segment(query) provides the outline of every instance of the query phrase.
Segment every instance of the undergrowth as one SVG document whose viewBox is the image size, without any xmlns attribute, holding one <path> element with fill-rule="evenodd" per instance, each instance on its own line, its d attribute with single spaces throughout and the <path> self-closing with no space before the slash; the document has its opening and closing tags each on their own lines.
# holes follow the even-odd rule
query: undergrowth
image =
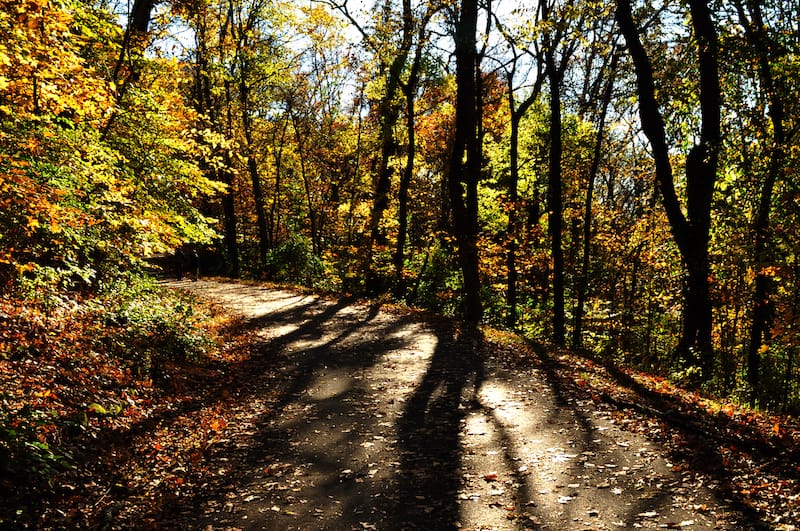
<svg viewBox="0 0 800 531">
<path fill-rule="evenodd" d="M 51 485 L 55 476 L 75 466 L 75 449 L 81 447 L 80 440 L 99 438 L 103 432 L 141 417 L 148 403 L 168 389 L 166 365 L 174 362 L 189 363 L 198 360 L 215 346 L 204 325 L 209 319 L 209 309 L 187 294 L 161 288 L 154 280 L 139 274 L 127 274 L 102 286 L 93 293 L 35 290 L 14 290 L 0 298 L 0 476 L 0 492 L 18 492 L 25 489 L 39 489 Z M 8 515 L 0 515 L 0 524 L 8 522 Z"/>
</svg>

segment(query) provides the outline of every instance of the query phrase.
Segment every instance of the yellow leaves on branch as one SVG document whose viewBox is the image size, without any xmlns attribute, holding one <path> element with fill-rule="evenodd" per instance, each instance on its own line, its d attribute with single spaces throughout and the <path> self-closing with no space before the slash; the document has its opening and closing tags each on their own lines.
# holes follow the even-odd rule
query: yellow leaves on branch
<svg viewBox="0 0 800 531">
<path fill-rule="evenodd" d="M 112 102 L 108 84 L 95 71 L 96 65 L 89 65 L 81 56 L 81 49 L 89 43 L 73 29 L 75 10 L 84 9 L 81 4 L 55 3 L 48 0 L 0 0 L 0 100 L 5 104 L 1 111 L 5 114 L 15 113 L 26 114 L 41 112 L 52 114 L 68 113 L 77 119 L 92 120 L 102 119 Z"/>
</svg>

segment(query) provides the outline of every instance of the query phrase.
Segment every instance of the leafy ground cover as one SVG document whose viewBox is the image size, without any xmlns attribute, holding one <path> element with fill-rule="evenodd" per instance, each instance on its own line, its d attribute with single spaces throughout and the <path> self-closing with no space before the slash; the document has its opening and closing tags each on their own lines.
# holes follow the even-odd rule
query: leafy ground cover
<svg viewBox="0 0 800 531">
<path fill-rule="evenodd" d="M 247 520 L 229 520 L 248 499 L 260 508 L 241 512 L 238 518 L 274 515 L 292 522 L 300 502 L 290 503 L 310 482 L 288 457 L 300 448 L 281 441 L 275 434 L 296 434 L 309 422 L 325 422 L 329 415 L 310 410 L 324 402 L 302 402 L 300 395 L 319 396 L 340 408 L 330 414 L 374 420 L 376 429 L 394 430 L 400 452 L 394 465 L 337 470 L 336 489 L 359 488 L 392 466 L 420 480 L 427 459 L 440 464 L 447 459 L 425 446 L 442 426 L 467 430 L 470 473 L 455 498 L 467 504 L 478 498 L 488 501 L 475 506 L 498 512 L 495 528 L 547 528 L 507 491 L 529 470 L 517 465 L 513 481 L 498 471 L 495 454 L 477 443 L 487 430 L 471 424 L 469 412 L 454 408 L 460 424 L 445 414 L 434 423 L 423 421 L 432 411 L 412 407 L 421 398 L 444 401 L 424 385 L 437 374 L 429 367 L 416 387 L 409 380 L 405 398 L 389 396 L 388 380 L 370 373 L 383 409 L 354 400 L 343 404 L 331 386 L 351 366 L 366 371 L 362 355 L 381 360 L 381 347 L 398 348 L 388 333 L 379 332 L 427 319 L 400 309 L 383 307 L 378 337 L 357 337 L 367 329 L 352 328 L 353 339 L 327 328 L 349 310 L 347 300 L 318 308 L 319 329 L 305 326 L 293 312 L 245 318 L 254 293 L 267 287 L 185 281 L 180 287 L 211 286 L 237 295 L 237 310 L 200 301 L 184 292 L 108 307 L 102 301 L 75 299 L 48 308 L 5 299 L 0 307 L 2 352 L 0 379 L 2 393 L 0 519 L 3 527 L 32 528 L 157 528 L 198 523 L 199 514 L 213 527 L 247 527 Z M 672 496 L 710 482 L 733 515 L 725 521 L 715 509 L 696 502 L 689 508 L 698 515 L 711 514 L 737 528 L 792 529 L 800 519 L 798 471 L 800 436 L 796 419 L 764 414 L 708 399 L 648 375 L 617 370 L 568 352 L 556 352 L 505 333 L 486 330 L 479 348 L 501 365 L 496 381 L 532 369 L 537 387 L 558 390 L 560 408 L 567 412 L 583 408 L 610 420 L 616 430 L 649 440 L 668 451 L 668 471 L 678 481 L 649 480 L 643 469 L 631 469 L 648 498 L 663 490 Z M 343 529 L 385 528 L 359 514 L 321 514 L 312 521 Z M 427 492 L 424 482 L 399 502 L 419 505 L 418 519 L 431 518 L 424 500 L 436 500 L 441 493 Z M 340 451 L 326 432 L 317 434 L 316 450 Z M 312 340 L 335 346 L 298 348 L 282 338 Z M 384 440 L 380 433 L 358 444 L 359 451 L 375 450 Z M 504 408 L 482 393 L 478 412 Z M 616 487 L 595 477 L 592 492 L 604 495 Z M 389 359 L 391 377 L 407 377 L 408 369 Z M 557 504 L 572 504 L 576 493 L 555 491 Z M 264 484 L 282 496 L 280 505 L 263 497 Z M 639 526 L 658 515 L 644 509 L 635 514 Z M 273 455 L 283 444 L 283 460 L 262 460 L 264 454 Z M 253 485 L 251 494 L 232 491 L 231 485 Z M 166 323 L 160 307 L 183 318 Z M 689 517 L 661 524 L 691 527 Z M 593 449 L 576 458 L 588 467 Z M 583 517 L 591 522 L 596 508 L 588 506 Z M 434 329 L 458 330 L 440 323 Z M 341 433 L 355 432 L 340 424 Z M 570 482 L 563 489 L 579 490 Z M 571 429 L 567 421 L 558 431 Z"/>
<path fill-rule="evenodd" d="M 127 295 L 85 298 L 75 294 L 47 304 L 8 298 L 0 299 L 0 469 L 3 473 L 0 482 L 0 525 L 13 527 L 94 526 L 119 516 L 111 513 L 117 500 L 141 497 L 148 512 L 161 493 L 180 484 L 180 465 L 175 461 L 196 451 L 218 425 L 211 405 L 164 430 L 160 425 L 225 384 L 225 367 L 232 362 L 229 349 L 222 345 L 219 334 L 228 322 L 224 316 L 189 295 L 140 286 Z"/>
</svg>

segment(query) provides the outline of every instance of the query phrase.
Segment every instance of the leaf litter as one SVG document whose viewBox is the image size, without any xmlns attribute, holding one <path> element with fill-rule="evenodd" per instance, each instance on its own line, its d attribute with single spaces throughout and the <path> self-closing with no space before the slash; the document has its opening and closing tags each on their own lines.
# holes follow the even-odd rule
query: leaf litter
<svg viewBox="0 0 800 531">
<path fill-rule="evenodd" d="M 560 523 L 590 517 L 593 526 L 632 527 L 650 522 L 662 529 L 737 529 L 748 526 L 789 530 L 799 518 L 797 473 L 798 431 L 792 419 L 758 414 L 726 404 L 720 405 L 645 375 L 614 371 L 569 353 L 552 354 L 502 334 L 486 333 L 486 378 L 477 405 L 457 409 L 462 420 L 437 417 L 447 428 L 415 421 L 413 433 L 404 433 L 403 416 L 432 372 L 416 349 L 403 344 L 404 353 L 385 365 L 356 363 L 349 386 L 369 382 L 384 400 L 353 400 L 356 389 L 339 389 L 335 398 L 350 409 L 325 411 L 333 400 L 311 403 L 308 396 L 285 392 L 304 380 L 302 352 L 268 329 L 251 314 L 221 321 L 222 347 L 202 366 L 170 366 L 170 393 L 154 386 L 152 392 L 122 395 L 123 410 L 109 417 L 111 400 L 89 401 L 90 429 L 80 440 L 87 445 L 78 468 L 58 474 L 59 490 L 36 494 L 37 526 L 43 528 L 67 525 L 152 528 L 193 525 L 206 529 L 247 528 L 257 522 L 281 522 L 289 527 L 352 518 L 353 528 L 380 529 L 397 519 L 421 526 L 444 521 L 462 528 L 512 529 L 508 524 L 556 529 Z M 416 444 L 416 432 L 429 442 L 456 435 L 460 455 L 441 455 Z M 325 365 L 333 365 L 338 355 L 351 367 L 362 342 L 348 338 L 331 351 Z M 236 297 L 255 299 L 262 290 L 233 284 Z M 197 285 L 225 306 L 232 307 L 211 282 Z M 69 391 L 42 388 L 40 400 L 55 400 Z M 316 494 L 329 478 L 335 478 L 334 495 Z M 428 399 L 432 409 L 449 397 L 434 390 Z M 403 310 L 389 309 L 384 319 L 405 320 Z M 490 383 L 505 391 L 501 399 L 486 394 Z M 335 315 L 334 328 L 360 321 Z M 469 429 L 466 419 L 480 417 L 482 428 Z M 651 509 L 646 505 L 667 496 L 670 503 Z M 336 303 L 327 301 L 314 309 L 323 313 Z M 335 441 L 324 441 L 333 428 L 339 435 Z M 52 373 L 61 369 L 54 363 L 41 368 Z M 366 434 L 369 424 L 382 438 Z"/>
</svg>

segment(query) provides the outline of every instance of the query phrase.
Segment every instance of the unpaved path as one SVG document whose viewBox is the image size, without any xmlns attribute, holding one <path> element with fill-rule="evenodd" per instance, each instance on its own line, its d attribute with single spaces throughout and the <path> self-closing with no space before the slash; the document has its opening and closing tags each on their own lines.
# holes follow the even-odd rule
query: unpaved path
<svg viewBox="0 0 800 531">
<path fill-rule="evenodd" d="M 500 530 L 535 529 L 563 530 L 646 529 L 747 529 L 740 516 L 718 497 L 719 484 L 668 461 L 665 451 L 642 435 L 623 430 L 608 411 L 559 386 L 544 365 L 512 363 L 445 320 L 428 319 L 412 313 L 384 312 L 377 307 L 339 302 L 258 286 L 200 281 L 169 284 L 194 291 L 242 314 L 260 339 L 261 364 L 232 392 L 238 401 L 222 438 L 214 443 L 207 462 L 214 474 L 192 507 L 185 507 L 181 522 L 200 529 L 349 530 L 353 529 Z"/>
</svg>

